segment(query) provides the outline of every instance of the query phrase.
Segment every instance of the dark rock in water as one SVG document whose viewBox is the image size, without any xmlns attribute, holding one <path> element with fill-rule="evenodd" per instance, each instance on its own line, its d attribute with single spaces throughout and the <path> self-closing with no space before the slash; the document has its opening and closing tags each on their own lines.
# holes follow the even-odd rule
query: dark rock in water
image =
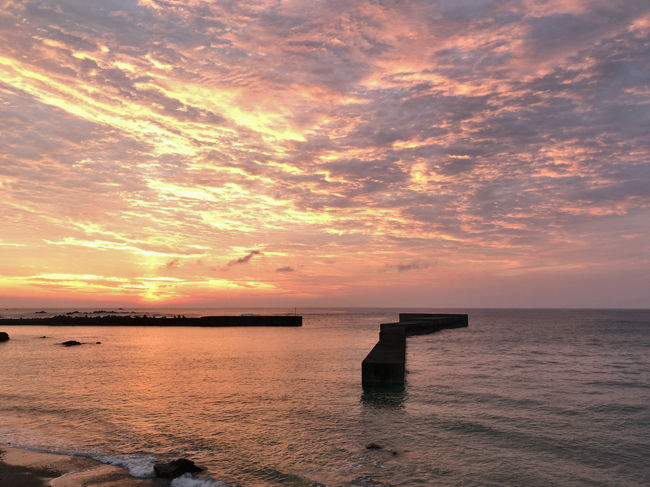
<svg viewBox="0 0 650 487">
<path fill-rule="evenodd" d="M 383 446 L 373 442 L 366 444 L 366 449 L 376 450 L 383 449 Z"/>
<path fill-rule="evenodd" d="M 68 341 L 62 342 L 61 345 L 68 347 L 68 346 L 72 346 L 81 345 L 81 342 L 74 340 L 70 340 Z"/>
<path fill-rule="evenodd" d="M 0 332 L 0 342 L 4 342 L 9 340 L 10 339 L 8 334 L 5 332 Z"/>
<path fill-rule="evenodd" d="M 175 478 L 186 473 L 194 473 L 202 471 L 203 469 L 195 465 L 193 461 L 182 458 L 180 459 L 174 460 L 167 463 L 161 463 L 153 465 L 157 477 Z"/>
</svg>

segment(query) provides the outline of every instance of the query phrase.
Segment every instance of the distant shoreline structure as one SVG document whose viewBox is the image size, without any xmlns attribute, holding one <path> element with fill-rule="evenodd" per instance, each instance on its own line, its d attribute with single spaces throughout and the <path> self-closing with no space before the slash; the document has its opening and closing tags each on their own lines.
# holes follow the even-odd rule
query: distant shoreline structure
<svg viewBox="0 0 650 487">
<path fill-rule="evenodd" d="M 250 326 L 279 327 L 302 327 L 302 315 L 247 315 L 187 317 L 181 315 L 168 317 L 164 316 L 122 316 L 113 314 L 101 316 L 78 316 L 60 315 L 52 317 L 26 318 L 10 318 L 0 319 L 0 326 L 170 326 L 181 327 L 185 326 L 200 327 L 227 327 Z"/>
</svg>

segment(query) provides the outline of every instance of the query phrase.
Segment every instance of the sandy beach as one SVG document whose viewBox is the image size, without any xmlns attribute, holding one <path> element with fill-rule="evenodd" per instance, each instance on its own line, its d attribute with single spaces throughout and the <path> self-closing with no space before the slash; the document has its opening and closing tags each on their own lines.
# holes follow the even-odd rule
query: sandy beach
<svg viewBox="0 0 650 487">
<path fill-rule="evenodd" d="M 38 452 L 15 448 L 0 446 L 0 487 L 77 487 L 82 486 L 113 487 L 157 487 L 168 486 L 169 482 L 158 479 L 136 479 L 130 476 L 127 471 L 121 468 L 104 464 L 89 458 Z"/>
</svg>

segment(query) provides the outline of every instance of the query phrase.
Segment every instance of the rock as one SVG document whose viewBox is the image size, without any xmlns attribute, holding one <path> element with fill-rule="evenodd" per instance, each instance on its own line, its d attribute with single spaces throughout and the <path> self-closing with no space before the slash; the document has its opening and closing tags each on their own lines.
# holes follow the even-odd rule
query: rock
<svg viewBox="0 0 650 487">
<path fill-rule="evenodd" d="M 96 344 L 101 344 L 101 341 L 97 341 Z"/>
<path fill-rule="evenodd" d="M 175 478 L 186 473 L 194 473 L 202 471 L 203 469 L 195 465 L 193 461 L 182 458 L 180 459 L 174 460 L 167 463 L 161 463 L 153 465 L 157 477 Z"/>
<path fill-rule="evenodd" d="M 82 344 L 78 341 L 74 340 L 70 340 L 68 341 L 63 342 L 60 344 L 67 347 L 72 346 L 80 345 Z"/>
<path fill-rule="evenodd" d="M 383 449 L 383 446 L 373 442 L 366 444 L 366 449 L 376 450 Z"/>
<path fill-rule="evenodd" d="M 47 336 L 40 336 L 39 338 L 43 339 L 48 338 Z"/>
<path fill-rule="evenodd" d="M 5 332 L 0 332 L 0 342 L 5 342 L 9 340 L 10 339 L 8 334 Z"/>
</svg>

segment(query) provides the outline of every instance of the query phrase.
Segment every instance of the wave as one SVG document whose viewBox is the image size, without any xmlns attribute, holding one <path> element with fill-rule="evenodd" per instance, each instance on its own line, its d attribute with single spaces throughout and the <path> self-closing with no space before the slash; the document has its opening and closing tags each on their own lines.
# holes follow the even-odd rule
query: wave
<svg viewBox="0 0 650 487">
<path fill-rule="evenodd" d="M 109 465 L 121 468 L 128 472 L 129 476 L 141 479 L 156 477 L 153 467 L 156 462 L 156 458 L 152 455 L 115 455 L 95 454 L 66 450 L 56 450 L 46 449 L 14 444 L 10 444 L 11 447 L 33 452 L 82 458 L 89 458 L 105 465 Z M 225 482 L 206 477 L 195 477 L 188 473 L 173 480 L 170 485 L 172 487 L 232 487 Z M 61 478 L 73 475 L 77 475 L 83 471 L 73 471 L 65 474 Z M 92 476 L 94 469 L 87 469 L 88 474 Z"/>
<path fill-rule="evenodd" d="M 153 467 L 156 459 L 150 455 L 145 456 L 133 455 L 99 455 L 91 455 L 89 457 L 102 463 L 108 464 L 126 469 L 132 477 L 139 478 L 151 478 L 155 476 Z"/>
<path fill-rule="evenodd" d="M 153 455 L 93 455 L 92 458 L 102 463 L 108 464 L 126 469 L 133 478 L 151 478 L 155 477 L 154 466 L 156 459 Z M 206 477 L 195 477 L 187 473 L 171 481 L 171 487 L 232 487 L 225 482 Z"/>
</svg>

